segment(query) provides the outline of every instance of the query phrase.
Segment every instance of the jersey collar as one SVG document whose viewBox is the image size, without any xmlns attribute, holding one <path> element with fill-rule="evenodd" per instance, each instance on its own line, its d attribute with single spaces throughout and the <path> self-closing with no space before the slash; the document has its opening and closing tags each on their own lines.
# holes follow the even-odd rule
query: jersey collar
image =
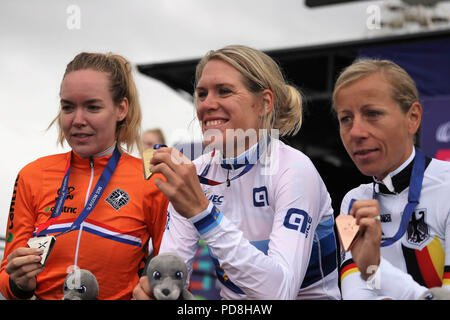
<svg viewBox="0 0 450 320">
<path fill-rule="evenodd" d="M 240 168 L 248 164 L 256 164 L 259 159 L 263 156 L 268 147 L 270 143 L 270 136 L 266 139 L 261 137 L 260 141 L 241 154 L 235 158 L 222 158 L 220 164 L 222 168 L 230 170 L 235 170 Z"/>
<path fill-rule="evenodd" d="M 374 182 L 375 186 L 375 192 L 379 193 L 388 194 L 398 194 L 405 190 L 409 186 L 411 177 L 415 154 L 415 147 L 411 155 L 400 167 L 389 174 L 381 181 L 373 177 Z M 432 158 L 426 157 L 425 162 L 425 170 L 430 163 Z"/>
</svg>

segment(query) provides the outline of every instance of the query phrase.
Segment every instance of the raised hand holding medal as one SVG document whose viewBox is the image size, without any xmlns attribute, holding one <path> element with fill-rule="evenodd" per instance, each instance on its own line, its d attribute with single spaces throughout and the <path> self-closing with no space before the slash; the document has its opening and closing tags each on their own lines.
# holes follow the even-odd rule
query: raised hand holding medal
<svg viewBox="0 0 450 320">
<path fill-rule="evenodd" d="M 149 180 L 153 172 L 150 169 L 151 164 L 150 163 L 155 151 L 160 148 L 164 147 L 168 147 L 166 145 L 162 144 L 156 144 L 151 148 L 147 149 L 143 151 L 143 159 L 144 179 Z"/>
<path fill-rule="evenodd" d="M 160 147 L 154 153 L 150 162 L 151 166 L 149 168 L 153 174 L 160 173 L 164 175 L 166 181 L 159 178 L 155 179 L 154 183 L 166 196 L 171 202 L 177 212 L 186 218 L 190 218 L 204 211 L 208 206 L 209 202 L 204 193 L 200 185 L 195 166 L 189 159 L 180 152 L 174 148 Z"/>
<path fill-rule="evenodd" d="M 368 200 L 359 200 L 354 202 L 350 210 L 349 214 L 355 218 L 355 223 L 358 227 L 358 238 L 351 248 L 352 257 L 359 269 L 363 278 L 366 279 L 370 276 L 370 266 L 378 266 L 380 262 L 380 253 L 381 237 L 382 233 L 380 220 L 377 218 L 380 216 L 380 212 L 378 200 L 372 199 Z"/>
<path fill-rule="evenodd" d="M 335 221 L 338 232 L 341 248 L 346 252 L 350 250 L 357 241 L 359 237 L 360 233 L 359 232 L 359 228 L 356 224 L 356 219 L 352 216 L 348 214 L 342 214 L 337 217 Z"/>
<path fill-rule="evenodd" d="M 45 236 L 43 237 L 38 237 L 30 238 L 28 242 L 27 243 L 30 248 L 34 248 L 42 250 L 42 253 L 40 263 L 44 266 L 51 251 L 54 245 L 56 240 L 54 236 Z"/>
</svg>

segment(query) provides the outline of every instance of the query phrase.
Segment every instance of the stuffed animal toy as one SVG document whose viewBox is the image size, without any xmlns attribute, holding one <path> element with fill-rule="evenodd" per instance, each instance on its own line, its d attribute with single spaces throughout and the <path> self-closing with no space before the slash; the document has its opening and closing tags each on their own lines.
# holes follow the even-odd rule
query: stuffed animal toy
<svg viewBox="0 0 450 320">
<path fill-rule="evenodd" d="M 450 290 L 440 287 L 433 287 L 435 288 L 431 288 L 423 293 L 419 299 L 420 300 L 450 300 Z"/>
<path fill-rule="evenodd" d="M 84 269 L 75 269 L 67 275 L 65 280 L 63 289 L 64 295 L 63 300 L 97 300 L 99 289 L 98 283 L 95 276 L 89 271 Z"/>
<path fill-rule="evenodd" d="M 152 258 L 149 263 L 147 270 L 147 273 L 149 284 L 154 296 L 158 300 L 195 300 L 194 295 L 184 288 L 187 278 L 187 268 L 182 258 L 175 254 L 171 253 L 162 253 Z"/>
</svg>

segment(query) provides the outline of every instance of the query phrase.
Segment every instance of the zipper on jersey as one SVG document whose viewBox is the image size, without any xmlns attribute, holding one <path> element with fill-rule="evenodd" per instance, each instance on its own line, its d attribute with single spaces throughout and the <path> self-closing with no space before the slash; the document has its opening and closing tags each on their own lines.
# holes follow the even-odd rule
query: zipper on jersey
<svg viewBox="0 0 450 320">
<path fill-rule="evenodd" d="M 94 161 L 92 157 L 90 157 L 90 162 L 91 174 L 89 183 L 85 199 L 85 203 L 84 205 L 85 207 L 89 198 L 90 192 L 91 189 L 94 176 Z M 80 227 L 78 235 L 76 247 L 75 256 L 74 266 L 77 267 L 78 257 L 79 247 L 81 236 L 81 235 L 83 228 L 84 223 L 83 221 L 80 225 Z"/>
</svg>

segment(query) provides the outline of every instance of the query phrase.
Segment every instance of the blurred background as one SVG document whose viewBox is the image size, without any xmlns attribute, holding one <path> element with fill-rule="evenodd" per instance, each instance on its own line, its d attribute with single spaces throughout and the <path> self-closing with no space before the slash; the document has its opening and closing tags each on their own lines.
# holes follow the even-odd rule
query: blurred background
<svg viewBox="0 0 450 320">
<path fill-rule="evenodd" d="M 6 224 L 16 175 L 23 166 L 39 157 L 69 150 L 56 145 L 57 132 L 55 127 L 46 129 L 57 113 L 59 104 L 59 88 L 66 65 L 80 51 L 111 52 L 121 54 L 131 61 L 143 111 L 143 129 L 160 128 L 168 145 L 201 143 L 201 136 L 192 103 L 194 67 L 199 58 L 209 50 L 232 44 L 242 44 L 266 51 L 279 63 L 290 81 L 302 91 L 305 97 L 304 125 L 298 135 L 283 140 L 311 157 L 328 187 L 337 214 L 342 196 L 350 189 L 367 180 L 353 166 L 339 140 L 336 122 L 331 113 L 330 97 L 334 81 L 341 69 L 361 55 L 393 59 L 408 71 L 417 83 L 425 108 L 424 120 L 421 132 L 421 147 L 430 156 L 450 161 L 450 2 L 433 0 L 351 1 L 325 0 L 230 0 L 225 2 L 213 0 L 73 0 L 17 1 L 0 1 L 0 100 L 3 119 L 0 124 L 0 133 L 4 144 L 0 162 L 0 256 L 8 237 Z M 199 257 L 192 285 L 199 298 L 215 298 L 215 275 L 208 264 L 207 249 L 198 251 Z"/>
</svg>

